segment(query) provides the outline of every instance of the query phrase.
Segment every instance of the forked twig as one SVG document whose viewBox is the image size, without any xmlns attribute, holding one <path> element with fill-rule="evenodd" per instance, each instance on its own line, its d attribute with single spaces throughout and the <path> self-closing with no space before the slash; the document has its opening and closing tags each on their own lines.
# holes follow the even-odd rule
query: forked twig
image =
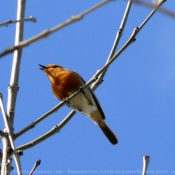
<svg viewBox="0 0 175 175">
<path fill-rule="evenodd" d="M 87 87 L 91 84 L 96 81 L 97 77 L 107 69 L 112 63 L 131 43 L 135 41 L 135 37 L 146 23 L 156 11 L 158 8 L 163 2 L 161 2 L 148 16 L 140 26 L 134 29 L 134 30 L 127 42 L 124 45 L 103 67 L 97 72 L 95 74 L 82 88 L 83 89 Z M 48 116 L 54 112 L 56 112 L 58 109 L 59 108 L 64 105 L 64 103 L 63 101 L 61 102 L 51 110 L 47 113 L 35 121 L 16 134 L 16 137 L 18 137 L 26 132 L 33 127 L 38 123 Z M 69 100 L 76 96 L 80 91 L 79 89 L 78 91 L 77 91 L 69 97 L 68 96 L 68 100 Z M 18 149 L 22 149 L 20 148 L 18 147 Z"/>
<path fill-rule="evenodd" d="M 17 138 L 26 132 L 34 127 L 35 127 L 36 123 L 37 124 L 53 113 L 55 112 L 65 104 L 65 101 L 61 101 L 61 102 L 45 114 L 33 122 L 23 129 L 17 133 L 15 134 L 15 138 Z M 83 87 L 67 98 L 67 100 L 70 100 L 74 97 L 80 92 L 81 92 L 81 89 L 85 89 L 86 88 L 95 81 L 97 80 L 93 78 L 89 81 L 89 82 L 84 85 Z"/>
<path fill-rule="evenodd" d="M 64 22 L 54 27 L 49 30 L 46 30 L 39 34 L 27 40 L 23 41 L 22 41 L 18 44 L 14 46 L 8 48 L 4 51 L 1 54 L 0 52 L 0 57 L 2 57 L 16 50 L 20 49 L 29 45 L 30 44 L 39 40 L 47 37 L 53 33 L 73 23 L 74 22 L 76 22 L 82 19 L 84 16 L 98 8 L 107 3 L 112 1 L 114 0 L 103 0 L 103 2 L 101 2 L 87 10 L 80 14 L 75 16 L 73 16 Z"/>
<path fill-rule="evenodd" d="M 59 124 L 54 127 L 49 131 L 38 138 L 37 138 L 34 140 L 30 142 L 20 146 L 16 149 L 21 150 L 25 150 L 30 148 L 38 144 L 46 139 L 59 132 L 68 122 L 74 115 L 76 113 L 75 111 L 71 111 L 64 119 L 64 120 L 59 123 Z"/>
<path fill-rule="evenodd" d="M 113 56 L 116 49 L 118 43 L 122 34 L 127 18 L 130 8 L 131 4 L 132 4 L 132 0 L 129 0 L 128 3 L 128 4 L 125 11 L 124 16 L 121 23 L 119 31 L 117 34 L 116 38 L 113 45 L 112 49 L 108 58 L 108 60 Z M 48 112 L 32 123 L 19 132 L 15 134 L 15 136 L 16 138 L 20 136 L 24 133 L 30 129 L 32 129 L 37 124 L 48 116 L 54 112 L 56 112 L 60 107 L 64 105 L 62 102 L 60 103 L 55 107 Z M 97 85 L 93 84 L 96 86 L 91 88 L 94 90 L 97 86 L 99 86 L 100 83 L 97 82 L 99 82 L 99 78 L 96 82 L 96 84 L 99 84 Z M 100 77 L 102 79 L 104 75 Z"/>
<path fill-rule="evenodd" d="M 107 62 L 114 56 L 114 52 L 115 53 L 119 42 L 125 27 L 126 22 L 129 14 L 132 3 L 132 0 L 128 0 L 128 1 L 123 17 L 121 21 L 121 23 L 115 39 L 111 50 L 106 62 L 107 65 Z M 106 70 L 102 72 L 102 74 L 98 77 L 97 81 L 92 84 L 92 90 L 94 90 L 101 84 L 102 80 L 105 75 L 107 71 L 107 68 Z"/>
<path fill-rule="evenodd" d="M 19 158 L 19 156 L 18 152 L 17 152 L 14 144 L 13 133 L 10 128 L 7 118 L 7 114 L 6 114 L 3 102 L 3 97 L 1 93 L 0 96 L 0 105 L 2 112 L 3 120 L 4 118 L 5 127 L 7 131 L 8 136 L 10 143 L 12 150 L 13 148 L 13 153 L 12 151 L 14 158 L 17 168 L 18 172 L 19 175 L 21 174 L 21 166 Z"/>
<path fill-rule="evenodd" d="M 9 137 L 10 143 L 12 148 L 15 149 L 13 138 L 13 135 L 11 130 L 10 129 L 7 118 L 7 114 L 6 114 L 3 102 L 3 97 L 1 93 L 0 94 L 0 105 L 2 112 L 3 120 L 4 118 L 5 127 L 7 131 Z"/>
</svg>

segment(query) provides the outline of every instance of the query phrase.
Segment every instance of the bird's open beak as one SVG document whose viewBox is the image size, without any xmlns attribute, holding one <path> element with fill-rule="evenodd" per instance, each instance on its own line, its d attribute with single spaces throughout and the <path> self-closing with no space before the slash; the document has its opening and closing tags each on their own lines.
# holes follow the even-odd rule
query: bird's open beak
<svg viewBox="0 0 175 175">
<path fill-rule="evenodd" d="M 40 68 L 38 69 L 45 70 L 47 67 L 40 64 L 39 63 Z"/>
</svg>

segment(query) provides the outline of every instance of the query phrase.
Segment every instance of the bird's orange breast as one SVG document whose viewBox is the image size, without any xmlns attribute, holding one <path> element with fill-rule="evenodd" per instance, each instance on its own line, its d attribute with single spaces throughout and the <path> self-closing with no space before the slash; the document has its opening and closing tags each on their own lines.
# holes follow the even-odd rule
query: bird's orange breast
<svg viewBox="0 0 175 175">
<path fill-rule="evenodd" d="M 70 93 L 73 93 L 79 89 L 82 85 L 80 77 L 75 73 L 70 71 L 64 70 L 65 71 L 61 71 L 55 74 L 52 78 L 53 78 L 52 85 L 52 90 L 54 94 L 59 100 L 63 100 L 65 98 L 70 96 Z"/>
</svg>

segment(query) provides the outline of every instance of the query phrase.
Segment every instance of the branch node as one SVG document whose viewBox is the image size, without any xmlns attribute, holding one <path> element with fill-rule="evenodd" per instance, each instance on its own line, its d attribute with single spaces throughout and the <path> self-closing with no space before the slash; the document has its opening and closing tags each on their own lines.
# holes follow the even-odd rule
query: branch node
<svg viewBox="0 0 175 175">
<path fill-rule="evenodd" d="M 7 153 L 10 154 L 14 151 L 13 150 L 11 147 L 7 147 L 6 150 Z"/>
<path fill-rule="evenodd" d="M 47 30 L 43 31 L 41 35 L 42 35 L 43 38 L 47 37 L 50 33 L 50 30 Z"/>
<path fill-rule="evenodd" d="M 8 89 L 11 89 L 11 85 L 8 85 Z"/>
<path fill-rule="evenodd" d="M 17 150 L 18 153 L 21 157 L 23 155 L 23 151 L 21 150 Z"/>
<path fill-rule="evenodd" d="M 11 110 L 9 111 L 11 114 L 15 112 L 14 111 L 13 109 L 9 109 Z"/>
<path fill-rule="evenodd" d="M 82 86 L 80 86 L 79 89 L 79 91 L 83 93 L 84 94 L 85 94 L 84 89 L 83 91 Z"/>
<path fill-rule="evenodd" d="M 67 97 L 63 99 L 63 102 L 67 104 L 70 104 L 68 97 Z"/>
<path fill-rule="evenodd" d="M 8 158 L 7 163 L 7 164 L 11 164 L 12 160 L 12 158 Z"/>
<path fill-rule="evenodd" d="M 99 79 L 98 77 L 94 77 L 94 79 L 95 81 Z"/>
<path fill-rule="evenodd" d="M 39 159 L 36 163 L 37 166 L 41 164 L 41 160 Z"/>
<path fill-rule="evenodd" d="M 119 30 L 120 34 L 123 30 L 121 27 Z"/>
<path fill-rule="evenodd" d="M 36 18 L 32 16 L 29 17 L 31 20 L 32 21 L 35 23 L 36 22 Z"/>
<path fill-rule="evenodd" d="M 59 127 L 57 125 L 54 127 L 54 131 L 56 128 L 56 131 Z M 59 133 L 61 131 L 59 130 L 56 132 Z"/>
<path fill-rule="evenodd" d="M 6 134 L 4 132 L 0 130 L 0 136 L 2 137 Z"/>
<path fill-rule="evenodd" d="M 76 16 L 72 16 L 71 19 L 72 20 L 74 21 L 82 19 L 84 17 L 81 15 L 74 15 Z"/>
</svg>

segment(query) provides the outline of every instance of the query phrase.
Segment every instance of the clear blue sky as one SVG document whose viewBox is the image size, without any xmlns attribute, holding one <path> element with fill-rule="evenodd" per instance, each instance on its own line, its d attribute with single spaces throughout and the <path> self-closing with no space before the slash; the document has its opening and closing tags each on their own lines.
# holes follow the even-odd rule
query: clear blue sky
<svg viewBox="0 0 175 175">
<path fill-rule="evenodd" d="M 174 160 L 175 154 L 175 77 L 175 21 L 172 19 L 158 12 L 154 16 L 147 24 L 139 34 L 136 41 L 115 61 L 108 71 L 101 86 L 95 92 L 100 102 L 106 116 L 106 122 L 117 135 L 119 139 L 119 144 L 115 146 L 111 145 L 101 132 L 99 128 L 95 125 L 86 117 L 81 114 L 76 114 L 72 120 L 57 134 L 31 149 L 24 151 L 22 158 L 22 165 L 24 172 L 30 171 L 36 160 L 41 159 L 42 163 L 37 169 L 37 171 L 50 171 L 52 175 L 55 171 L 59 171 L 65 174 L 74 174 L 70 171 L 84 170 L 85 171 L 96 171 L 96 174 L 102 174 L 102 172 L 111 170 L 115 174 L 141 174 L 136 172 L 142 171 L 142 158 L 145 154 L 150 156 L 150 164 L 148 170 L 150 174 L 166 171 L 169 175 L 175 168 Z M 15 132 L 20 131 L 24 127 L 36 119 L 60 102 L 52 95 L 50 82 L 43 72 L 39 70 L 38 64 L 44 64 L 55 63 L 76 71 L 87 81 L 91 78 L 96 71 L 101 68 L 106 61 L 121 21 L 126 4 L 125 0 L 119 0 L 110 3 L 93 12 L 85 17 L 79 22 L 73 24 L 59 31 L 48 38 L 35 43 L 25 48 L 23 51 L 20 74 L 19 89 L 15 114 Z M 101 2 L 98 0 L 75 0 L 77 1 L 67 0 L 54 1 L 46 0 L 29 0 L 26 5 L 26 17 L 33 16 L 37 18 L 37 23 L 26 22 L 25 26 L 24 39 L 27 39 L 66 20 L 71 16 L 82 12 L 96 3 Z M 19 146 L 30 141 L 43 134 L 59 123 L 71 110 L 65 106 L 24 135 L 15 142 L 16 146 Z M 135 27 L 139 26 L 152 9 L 146 8 L 133 4 L 130 14 L 119 48 L 123 45 L 130 35 Z M 13 55 L 11 54 L 0 59 L 0 91 L 4 96 L 5 105 L 7 101 L 7 87 L 9 83 Z M 15 24 L 0 28 L 0 52 L 9 46 L 14 45 Z M 16 18 L 16 1 L 7 0 L 0 3 L 0 22 Z M 175 1 L 168 1 L 162 6 L 173 11 Z M 1 131 L 4 126 L 2 117 L 0 123 Z"/>
</svg>

